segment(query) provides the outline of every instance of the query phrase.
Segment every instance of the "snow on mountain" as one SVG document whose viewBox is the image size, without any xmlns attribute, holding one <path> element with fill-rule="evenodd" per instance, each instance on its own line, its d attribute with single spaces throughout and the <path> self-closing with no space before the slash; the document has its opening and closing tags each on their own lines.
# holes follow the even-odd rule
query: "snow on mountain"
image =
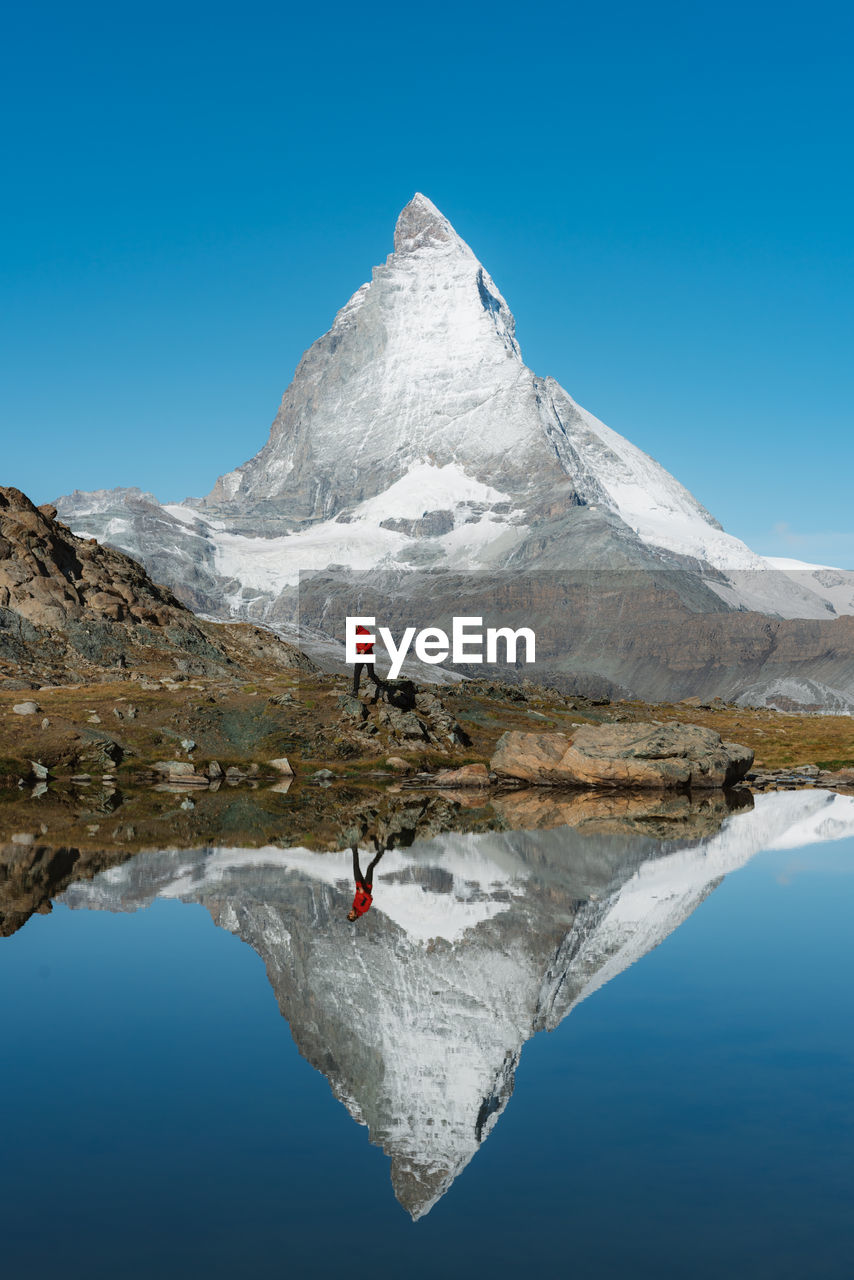
<svg viewBox="0 0 854 1280">
<path fill-rule="evenodd" d="M 854 572 L 831 566 L 810 564 L 796 559 L 776 557 L 764 557 L 766 564 L 776 573 L 784 574 L 802 590 L 807 590 L 826 602 L 831 612 L 841 615 L 854 614 Z"/>
<path fill-rule="evenodd" d="M 206 499 L 166 504 L 158 517 L 152 497 L 135 489 L 72 494 L 56 504 L 76 532 L 112 541 L 140 558 L 158 578 L 185 592 L 193 607 L 281 624 L 293 620 L 292 596 L 301 571 L 339 567 L 351 570 L 691 567 L 727 605 L 795 617 L 828 617 L 828 608 L 854 612 L 853 592 L 816 590 L 820 583 L 768 572 L 768 563 L 731 535 L 657 462 L 582 408 L 551 378 L 538 378 L 523 362 L 510 309 L 490 275 L 436 206 L 419 192 L 402 211 L 395 230 L 394 251 L 339 311 L 330 330 L 307 349 L 285 394 L 267 442 L 255 457 L 222 477 Z"/>
<path fill-rule="evenodd" d="M 300 1051 L 328 1076 L 334 1093 L 390 1156 L 395 1193 L 414 1218 L 427 1213 L 476 1153 L 509 1102 L 522 1045 L 539 1029 L 554 1027 L 579 1003 L 667 938 L 720 882 L 763 848 L 785 848 L 854 835 L 854 798 L 815 790 L 758 795 L 754 810 L 731 815 L 716 834 L 677 841 L 572 829 L 444 834 L 386 853 L 375 876 L 373 909 L 356 929 L 344 919 L 352 894 L 350 852 L 316 854 L 302 848 L 148 853 L 68 889 L 63 900 L 74 908 L 134 910 L 158 896 L 205 904 L 216 922 L 258 950 Z"/>
</svg>

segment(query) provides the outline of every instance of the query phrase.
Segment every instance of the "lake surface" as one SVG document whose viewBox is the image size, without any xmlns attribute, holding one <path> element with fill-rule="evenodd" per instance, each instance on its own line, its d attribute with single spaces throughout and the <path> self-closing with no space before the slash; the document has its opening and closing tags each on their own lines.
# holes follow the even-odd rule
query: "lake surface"
<svg viewBox="0 0 854 1280">
<path fill-rule="evenodd" d="M 388 847 L 374 873 L 374 907 L 354 924 L 345 919 L 354 893 L 351 850 L 317 854 L 301 848 L 166 850 L 141 854 L 69 889 L 0 945 L 0 1081 L 4 1106 L 0 1213 L 4 1277 L 510 1276 L 522 1268 L 587 1277 L 850 1277 L 854 1241 L 854 797 L 801 791 L 757 796 L 755 806 L 678 838 L 663 838 L 650 821 L 440 834 L 406 843 L 401 831 L 380 833 Z M 358 851 L 363 871 L 373 854 L 367 836 Z"/>
</svg>

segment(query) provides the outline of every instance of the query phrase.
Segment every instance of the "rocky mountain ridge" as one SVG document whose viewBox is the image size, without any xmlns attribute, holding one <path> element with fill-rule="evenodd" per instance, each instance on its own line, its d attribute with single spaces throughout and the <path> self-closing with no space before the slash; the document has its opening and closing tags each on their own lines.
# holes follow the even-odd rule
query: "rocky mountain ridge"
<svg viewBox="0 0 854 1280">
<path fill-rule="evenodd" d="M 224 626 L 199 620 L 166 588 L 153 582 L 139 563 L 119 550 L 78 536 L 58 520 L 56 509 L 48 504 L 38 508 L 21 492 L 13 487 L 0 487 L 0 679 L 7 688 L 29 688 L 74 679 L 82 683 L 147 671 L 162 673 L 165 665 L 181 678 L 193 673 L 226 673 L 248 662 L 309 669 L 312 665 L 301 653 L 267 631 L 245 626 Z"/>
</svg>

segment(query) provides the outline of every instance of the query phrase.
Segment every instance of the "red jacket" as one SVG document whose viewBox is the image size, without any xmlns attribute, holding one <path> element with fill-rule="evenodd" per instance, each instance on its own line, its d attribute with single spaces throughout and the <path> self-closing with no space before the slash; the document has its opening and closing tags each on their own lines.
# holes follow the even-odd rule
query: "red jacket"
<svg viewBox="0 0 854 1280">
<path fill-rule="evenodd" d="M 374 650 L 373 643 L 357 643 L 356 648 L 357 654 L 372 654 Z M 360 624 L 356 629 L 356 635 L 370 635 L 371 633 Z"/>
<path fill-rule="evenodd" d="M 370 908 L 372 904 L 372 884 L 366 884 L 360 881 L 356 881 L 356 891 L 353 902 L 352 909 L 357 917 L 366 913 Z"/>
</svg>

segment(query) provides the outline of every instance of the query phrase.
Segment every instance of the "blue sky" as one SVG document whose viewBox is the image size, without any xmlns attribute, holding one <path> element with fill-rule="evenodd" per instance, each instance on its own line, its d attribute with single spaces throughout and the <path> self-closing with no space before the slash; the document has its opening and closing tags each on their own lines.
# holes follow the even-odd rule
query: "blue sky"
<svg viewBox="0 0 854 1280">
<path fill-rule="evenodd" d="M 76 488 L 137 484 L 168 500 L 199 493 L 259 449 L 300 356 L 389 249 L 396 213 L 417 188 L 431 196 L 478 253 L 513 308 L 525 361 L 667 466 L 733 532 L 760 551 L 854 566 L 852 498 L 852 6 L 840 3 L 693 3 L 338 5 L 148 3 L 146 7 L 35 2 L 5 14 L 0 32 L 3 101 L 1 482 L 15 484 L 40 502 Z"/>
</svg>

